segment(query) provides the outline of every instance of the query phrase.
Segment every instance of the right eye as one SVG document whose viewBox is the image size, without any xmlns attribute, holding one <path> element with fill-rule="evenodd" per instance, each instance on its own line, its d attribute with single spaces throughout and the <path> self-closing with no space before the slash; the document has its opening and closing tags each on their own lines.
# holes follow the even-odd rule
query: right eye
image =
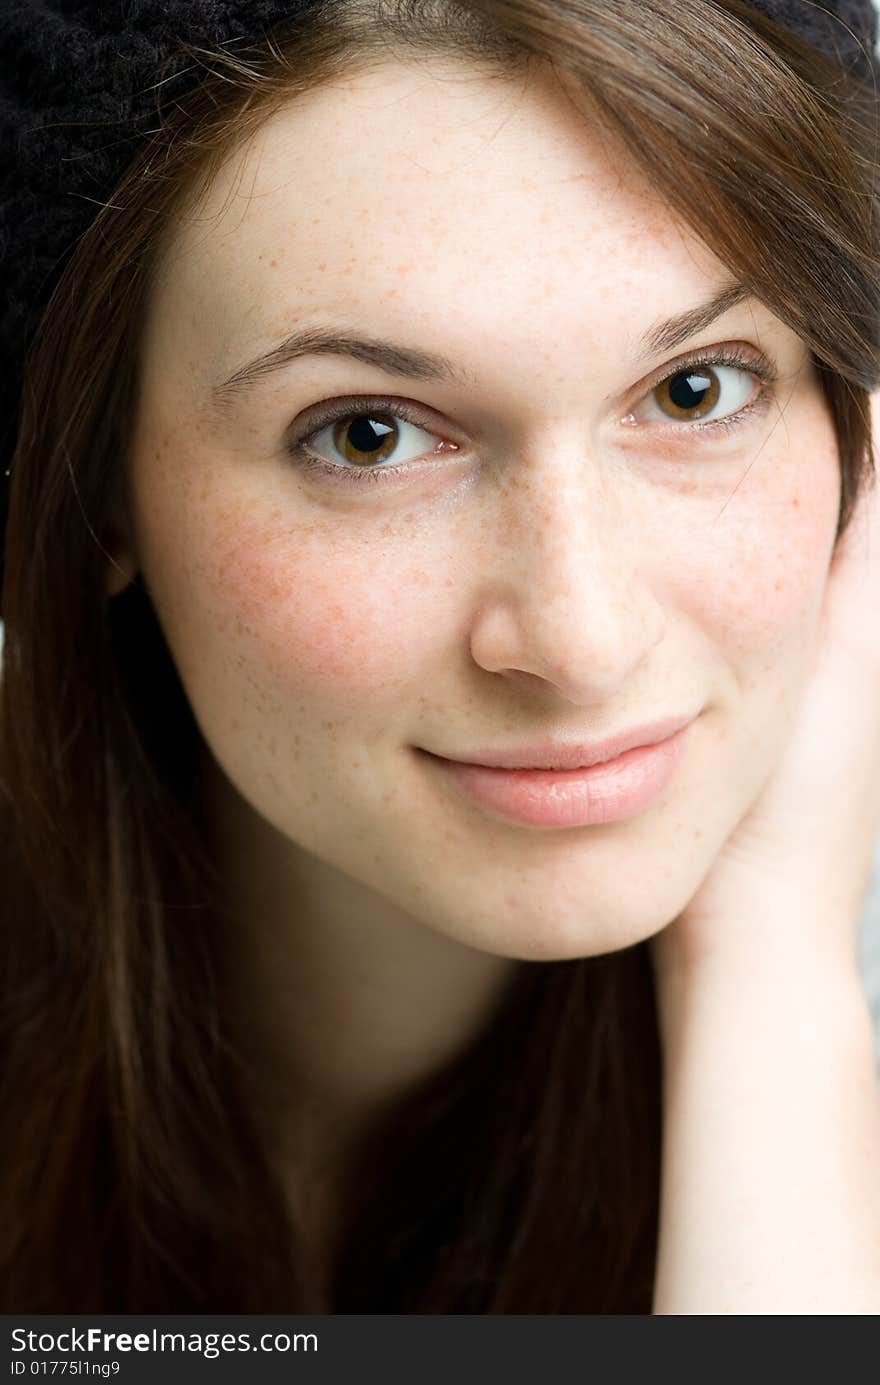
<svg viewBox="0 0 880 1385">
<path fill-rule="evenodd" d="M 380 471 L 398 471 L 420 457 L 459 450 L 456 444 L 449 442 L 418 423 L 419 413 L 405 404 L 396 401 L 392 409 L 387 401 L 364 400 L 328 408 L 318 414 L 317 425 L 287 443 L 287 451 L 308 466 L 334 472 L 371 477 Z"/>
</svg>

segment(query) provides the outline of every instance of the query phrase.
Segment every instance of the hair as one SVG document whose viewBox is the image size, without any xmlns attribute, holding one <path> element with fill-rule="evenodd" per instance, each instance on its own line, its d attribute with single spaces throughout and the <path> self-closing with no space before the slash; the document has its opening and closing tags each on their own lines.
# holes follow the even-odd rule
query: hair
<svg viewBox="0 0 880 1385">
<path fill-rule="evenodd" d="M 221 871 L 208 846 L 193 787 L 203 743 L 141 580 L 111 599 L 105 592 L 107 527 L 129 504 L 124 463 L 137 410 L 141 327 L 169 239 L 210 187 L 222 162 L 289 101 L 336 78 L 396 59 L 414 62 L 445 56 L 503 82 L 520 80 L 535 62 L 549 63 L 578 107 L 622 148 L 687 225 L 809 346 L 836 433 L 841 474 L 840 537 L 871 467 L 869 395 L 880 377 L 877 92 L 741 0 L 614 0 L 325 0 L 285 26 L 231 50 L 184 49 L 203 74 L 162 120 L 73 250 L 28 353 L 12 482 L 3 599 L 5 642 L 0 719 L 0 864 L 5 915 L 0 1051 L 0 1203 L 0 1311 L 29 1312 L 650 1313 L 657 1255 L 662 1125 L 662 1052 L 647 943 L 596 957 L 521 964 L 512 987 L 468 1049 L 377 1120 L 365 1141 L 329 1302 L 314 1289 L 301 1238 L 261 1139 L 249 1074 L 224 1004 Z"/>
</svg>

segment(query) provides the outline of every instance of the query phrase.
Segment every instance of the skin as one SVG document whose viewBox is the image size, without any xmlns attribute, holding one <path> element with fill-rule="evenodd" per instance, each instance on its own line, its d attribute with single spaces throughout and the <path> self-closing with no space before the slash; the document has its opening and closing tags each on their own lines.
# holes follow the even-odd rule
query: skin
<svg viewBox="0 0 880 1385">
<path fill-rule="evenodd" d="M 275 1134 L 289 1161 L 313 1162 L 474 1037 L 524 960 L 570 959 L 625 948 L 657 934 L 683 909 L 767 778 L 811 661 L 833 547 L 841 484 L 834 433 L 805 344 L 759 302 L 743 303 L 678 349 L 639 359 L 636 341 L 654 322 L 709 300 L 731 276 L 712 251 L 672 218 L 635 167 L 579 115 L 546 71 L 512 85 L 439 61 L 392 62 L 294 101 L 228 162 L 197 212 L 176 228 L 146 321 L 141 399 L 130 450 L 131 528 L 106 579 L 114 593 L 140 569 L 207 746 L 202 801 L 227 874 L 235 1000 L 262 1079 L 277 1100 Z M 514 826 L 459 799 L 413 746 L 457 759 L 480 747 L 595 738 L 668 714 L 699 711 L 673 782 L 640 815 L 615 823 L 561 831 Z M 285 440 L 321 401 L 362 394 L 408 402 L 425 416 L 404 430 L 395 456 L 409 472 L 359 489 L 308 476 L 285 451 Z M 725 343 L 768 352 L 780 369 L 767 412 L 714 439 L 665 414 L 654 383 L 672 363 Z M 448 355 L 468 378 L 464 384 L 413 381 L 354 360 L 313 354 L 263 378 L 223 414 L 212 406 L 211 387 L 296 327 L 319 321 Z M 719 415 L 735 412 L 761 388 L 748 374 L 722 369 Z M 324 428 L 319 451 L 345 465 Z M 438 438 L 459 445 L 433 464 Z"/>
</svg>

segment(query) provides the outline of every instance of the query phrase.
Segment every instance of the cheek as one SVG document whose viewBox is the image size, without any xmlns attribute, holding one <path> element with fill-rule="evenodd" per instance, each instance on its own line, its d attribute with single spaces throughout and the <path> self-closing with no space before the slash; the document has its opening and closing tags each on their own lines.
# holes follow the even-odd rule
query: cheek
<svg viewBox="0 0 880 1385">
<path fill-rule="evenodd" d="M 679 594 L 680 602 L 694 615 L 704 631 L 711 631 L 734 662 L 754 660 L 765 670 L 790 650 L 802 647 L 817 628 L 831 558 L 839 504 L 839 485 L 835 458 L 833 466 L 818 466 L 769 493 L 732 501 L 716 521 L 709 520 L 694 544 L 696 563 L 687 569 L 686 590 Z"/>
<path fill-rule="evenodd" d="M 308 704 L 318 700 L 328 715 L 360 717 L 393 704 L 398 692 L 415 679 L 436 635 L 438 598 L 425 570 L 402 556 L 400 546 L 364 541 L 325 526 L 281 524 L 278 517 L 248 520 L 244 505 L 230 506 L 229 518 L 214 514 L 193 537 L 189 552 L 193 573 L 192 621 L 199 621 L 204 661 L 204 639 L 211 641 L 214 667 L 231 654 L 237 667 L 274 702 Z"/>
</svg>

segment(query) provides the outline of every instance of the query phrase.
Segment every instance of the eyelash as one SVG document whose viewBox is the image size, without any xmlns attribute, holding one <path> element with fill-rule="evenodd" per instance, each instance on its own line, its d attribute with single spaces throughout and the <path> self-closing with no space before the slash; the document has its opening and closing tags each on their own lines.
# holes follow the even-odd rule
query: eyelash
<svg viewBox="0 0 880 1385">
<path fill-rule="evenodd" d="M 285 450 L 300 469 L 333 481 L 358 485 L 380 483 L 411 470 L 416 463 L 410 462 L 391 467 L 378 465 L 370 467 L 345 466 L 327 461 L 306 449 L 304 442 L 329 424 L 341 420 L 354 418 L 370 412 L 383 412 L 429 431 L 418 410 L 401 401 L 384 400 L 374 396 L 351 399 L 342 407 L 330 405 L 312 418 L 309 432 L 289 442 Z M 649 386 L 648 394 L 673 376 L 701 366 L 725 366 L 745 371 L 761 382 L 762 388 L 752 401 L 727 417 L 713 422 L 673 425 L 673 432 L 721 435 L 740 426 L 748 419 L 766 411 L 772 386 L 778 380 L 778 371 L 774 363 L 760 353 L 755 355 L 738 348 L 718 348 L 678 363 Z"/>
</svg>

